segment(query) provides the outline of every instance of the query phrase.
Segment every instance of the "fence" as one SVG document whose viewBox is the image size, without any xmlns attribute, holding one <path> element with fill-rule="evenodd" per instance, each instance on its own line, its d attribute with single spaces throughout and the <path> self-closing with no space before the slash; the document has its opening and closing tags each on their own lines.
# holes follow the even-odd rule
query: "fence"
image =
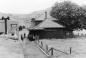
<svg viewBox="0 0 86 58">
<path fill-rule="evenodd" d="M 54 51 L 63 53 L 63 54 L 67 55 L 71 55 L 72 51 L 72 47 L 69 48 L 69 53 L 67 52 L 62 51 L 58 49 L 51 47 L 50 47 L 46 44 L 44 45 L 42 41 L 39 41 L 39 39 L 36 39 L 35 42 L 39 49 L 49 58 L 53 57 L 54 55 L 55 57 L 54 52 Z M 44 47 L 45 45 L 45 49 Z"/>
</svg>

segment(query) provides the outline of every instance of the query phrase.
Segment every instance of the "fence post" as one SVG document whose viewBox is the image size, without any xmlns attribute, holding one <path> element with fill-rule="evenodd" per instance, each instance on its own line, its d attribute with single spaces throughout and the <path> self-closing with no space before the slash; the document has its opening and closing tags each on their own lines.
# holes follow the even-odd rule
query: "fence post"
<svg viewBox="0 0 86 58">
<path fill-rule="evenodd" d="M 34 37 L 35 41 L 34 41 L 37 45 L 37 39 L 35 35 Z"/>
<path fill-rule="evenodd" d="M 51 56 L 53 56 L 53 48 L 51 48 Z"/>
<path fill-rule="evenodd" d="M 46 53 L 48 53 L 48 45 L 46 45 Z"/>
<path fill-rule="evenodd" d="M 39 38 L 40 37 L 36 36 L 38 42 L 39 44 Z"/>
<path fill-rule="evenodd" d="M 70 55 L 72 52 L 72 47 L 70 47 Z"/>
<path fill-rule="evenodd" d="M 37 35 L 34 37 L 34 38 L 37 44 L 39 44 L 39 39 Z"/>
<path fill-rule="evenodd" d="M 43 46 L 43 42 L 41 40 L 41 49 Z"/>
</svg>

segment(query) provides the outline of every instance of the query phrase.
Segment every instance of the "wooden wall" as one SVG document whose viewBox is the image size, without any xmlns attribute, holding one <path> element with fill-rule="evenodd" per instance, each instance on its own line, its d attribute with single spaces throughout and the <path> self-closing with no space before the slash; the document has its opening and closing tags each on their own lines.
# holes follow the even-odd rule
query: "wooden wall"
<svg viewBox="0 0 86 58">
<path fill-rule="evenodd" d="M 40 39 L 44 39 L 49 38 L 50 39 L 54 38 L 58 39 L 65 38 L 66 33 L 65 33 L 64 29 L 58 29 L 60 28 L 56 29 L 46 29 L 40 30 L 36 30 L 32 31 L 34 30 L 30 31 L 30 34 L 38 35 Z"/>
</svg>

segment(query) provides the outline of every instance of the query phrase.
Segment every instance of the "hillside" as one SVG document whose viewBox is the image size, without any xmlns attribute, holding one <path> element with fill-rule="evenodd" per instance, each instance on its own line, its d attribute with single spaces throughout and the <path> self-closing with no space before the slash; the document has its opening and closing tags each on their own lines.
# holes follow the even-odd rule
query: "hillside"
<svg viewBox="0 0 86 58">
<path fill-rule="evenodd" d="M 41 17 L 42 15 L 44 18 L 45 12 L 46 11 L 47 11 L 49 16 L 49 13 L 51 9 L 52 8 L 49 8 L 45 10 L 35 11 L 30 14 L 10 14 L 0 13 L 0 18 L 3 16 L 7 17 L 8 16 L 15 19 L 22 20 L 28 20 L 32 18 L 32 17 L 37 18 Z"/>
</svg>

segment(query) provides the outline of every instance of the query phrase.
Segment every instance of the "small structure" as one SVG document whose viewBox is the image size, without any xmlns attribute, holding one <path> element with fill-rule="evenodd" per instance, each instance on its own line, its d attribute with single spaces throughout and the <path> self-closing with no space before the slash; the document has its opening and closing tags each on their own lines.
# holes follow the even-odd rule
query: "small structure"
<svg viewBox="0 0 86 58">
<path fill-rule="evenodd" d="M 16 19 L 10 18 L 11 19 L 7 22 L 8 24 L 8 28 L 7 26 L 8 32 L 6 33 L 10 34 L 14 34 L 12 35 L 17 34 L 18 34 L 19 23 Z"/>
<path fill-rule="evenodd" d="M 65 38 L 66 37 L 66 33 L 70 31 L 71 30 L 67 30 L 66 27 L 63 26 L 57 23 L 57 20 L 53 20 L 49 18 L 48 19 L 46 15 L 47 15 L 45 12 L 45 19 L 43 20 L 36 20 L 33 18 L 31 22 L 32 22 L 32 24 L 30 28 L 29 29 L 30 33 L 28 34 L 32 34 L 34 36 L 39 36 L 40 39 L 43 39 L 50 38 L 48 39 L 53 38 Z"/>
</svg>

